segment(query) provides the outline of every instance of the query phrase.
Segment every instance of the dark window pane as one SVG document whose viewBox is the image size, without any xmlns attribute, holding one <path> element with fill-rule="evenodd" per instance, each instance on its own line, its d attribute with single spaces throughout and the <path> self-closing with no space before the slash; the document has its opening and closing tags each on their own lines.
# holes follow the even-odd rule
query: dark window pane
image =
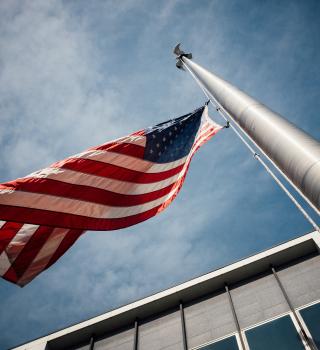
<svg viewBox="0 0 320 350">
<path fill-rule="evenodd" d="M 272 349 L 283 350 L 303 350 L 305 349 L 299 336 L 289 316 L 285 316 L 252 329 L 246 331 L 247 339 L 251 350 L 268 350 Z"/>
<path fill-rule="evenodd" d="M 238 350 L 237 342 L 235 336 L 228 338 L 206 346 L 200 349 L 203 350 Z"/>
<path fill-rule="evenodd" d="M 302 310 L 300 310 L 300 314 L 301 314 L 312 336 L 314 341 L 319 349 L 320 347 L 320 303 L 319 303 L 306 308 Z"/>
</svg>

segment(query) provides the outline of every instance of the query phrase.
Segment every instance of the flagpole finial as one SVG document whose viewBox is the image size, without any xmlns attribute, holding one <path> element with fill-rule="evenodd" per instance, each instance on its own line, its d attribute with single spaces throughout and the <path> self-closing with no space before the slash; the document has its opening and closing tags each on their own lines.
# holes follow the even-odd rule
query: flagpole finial
<svg viewBox="0 0 320 350">
<path fill-rule="evenodd" d="M 184 70 L 183 66 L 182 57 L 185 57 L 189 59 L 192 59 L 192 53 L 186 53 L 180 49 L 180 47 L 181 43 L 178 43 L 175 47 L 173 51 L 173 52 L 177 57 L 176 56 L 177 61 L 176 66 L 179 70 L 180 69 Z"/>
</svg>

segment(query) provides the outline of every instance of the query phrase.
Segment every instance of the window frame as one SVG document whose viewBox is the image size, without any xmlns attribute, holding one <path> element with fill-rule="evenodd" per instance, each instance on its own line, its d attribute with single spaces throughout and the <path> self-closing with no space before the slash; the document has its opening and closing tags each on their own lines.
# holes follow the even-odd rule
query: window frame
<svg viewBox="0 0 320 350">
<path fill-rule="evenodd" d="M 263 325 L 268 323 L 286 316 L 289 316 L 303 345 L 306 350 L 312 350 L 302 337 L 302 332 L 300 327 L 294 316 L 292 311 L 289 311 L 263 321 L 253 325 L 247 327 L 241 330 L 242 334 L 245 344 L 246 349 L 244 350 L 250 350 L 250 347 L 245 333 L 247 331 Z M 300 316 L 299 319 L 301 318 Z"/>
<path fill-rule="evenodd" d="M 229 334 L 222 337 L 220 337 L 211 341 L 204 343 L 195 347 L 188 349 L 191 350 L 199 350 L 206 346 L 217 343 L 218 342 L 231 337 L 234 336 L 235 336 L 237 344 L 237 345 L 239 349 L 240 350 L 242 349 L 241 344 L 240 336 L 239 336 L 238 332 L 232 332 L 234 333 L 229 333 Z"/>
<path fill-rule="evenodd" d="M 315 305 L 319 304 L 320 306 L 320 299 L 318 299 L 314 301 L 304 305 L 297 308 L 296 307 L 297 315 L 297 316 L 302 324 L 305 328 L 306 333 L 308 337 L 312 340 L 313 346 L 314 344 L 315 349 L 319 349 L 318 348 L 315 343 L 311 333 L 310 333 L 309 329 L 302 316 L 300 313 L 300 310 L 302 310 L 312 306 Z"/>
</svg>

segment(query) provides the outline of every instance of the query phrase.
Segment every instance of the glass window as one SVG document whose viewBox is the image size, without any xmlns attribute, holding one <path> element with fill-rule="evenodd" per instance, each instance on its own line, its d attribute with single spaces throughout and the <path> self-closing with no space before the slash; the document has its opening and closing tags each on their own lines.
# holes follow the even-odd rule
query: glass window
<svg viewBox="0 0 320 350">
<path fill-rule="evenodd" d="M 246 331 L 246 336 L 251 350 L 268 350 L 272 349 L 283 350 L 303 350 L 305 349 L 294 325 L 290 317 L 286 316 Z"/>
<path fill-rule="evenodd" d="M 320 347 L 320 303 L 319 303 L 306 308 L 302 310 L 300 310 L 300 314 L 301 314 L 313 338 L 313 339 L 319 349 Z"/>
<path fill-rule="evenodd" d="M 234 336 L 227 338 L 212 344 L 202 347 L 201 350 L 238 350 L 237 342 L 235 336 Z"/>
</svg>

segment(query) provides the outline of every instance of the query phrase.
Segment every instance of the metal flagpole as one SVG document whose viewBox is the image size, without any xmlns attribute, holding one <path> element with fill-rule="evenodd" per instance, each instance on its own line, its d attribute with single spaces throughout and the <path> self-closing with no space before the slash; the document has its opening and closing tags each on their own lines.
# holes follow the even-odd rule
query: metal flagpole
<svg viewBox="0 0 320 350">
<path fill-rule="evenodd" d="M 217 103 L 220 108 L 226 113 L 256 146 L 271 162 L 287 180 L 302 196 L 315 211 L 320 216 L 320 143 L 309 135 L 282 117 L 229 83 L 190 60 L 193 55 L 182 52 L 178 44 L 174 51 L 178 58 L 177 67 L 180 68 L 186 67 L 199 82 L 202 86 Z"/>
<path fill-rule="evenodd" d="M 287 195 L 298 209 L 315 229 L 320 233 L 320 228 L 312 219 L 295 198 L 282 183 L 274 173 L 268 166 L 261 158 L 259 154 L 255 151 L 241 135 L 237 129 L 231 124 L 230 125 L 233 130 L 246 146 L 254 156 L 254 157 L 266 170 L 280 187 Z M 201 83 L 198 78 L 182 60 L 182 57 L 192 58 L 192 54 L 186 54 L 180 49 L 178 44 L 174 51 L 177 55 L 179 54 L 178 58 L 177 67 L 180 68 L 186 68 L 198 84 L 203 91 L 206 96 L 222 117 L 227 121 L 227 116 L 231 118 L 235 122 L 234 118 L 227 112 L 225 111 L 223 107 L 207 89 Z M 243 129 L 238 125 L 241 131 L 259 148 L 255 142 L 249 137 Z M 317 208 L 313 207 L 316 211 L 318 213 Z M 280 169 L 276 168 L 282 173 Z M 215 104 L 211 101 L 214 100 Z"/>
<path fill-rule="evenodd" d="M 188 67 L 185 68 L 189 71 L 191 75 L 199 85 L 202 90 L 213 106 L 215 107 L 218 112 L 225 120 L 231 128 L 245 145 L 253 155 L 256 160 L 260 163 L 279 186 L 287 195 L 292 202 L 303 215 L 312 226 L 316 230 L 320 233 L 320 228 L 313 220 L 303 208 L 295 198 L 282 183 L 274 173 L 263 160 L 260 156 L 251 146 L 240 133 L 233 124 L 230 124 L 227 118 L 224 113 L 225 112 L 214 98 L 212 97 L 214 104 L 211 100 L 209 94 L 194 75 L 189 69 Z"/>
</svg>

